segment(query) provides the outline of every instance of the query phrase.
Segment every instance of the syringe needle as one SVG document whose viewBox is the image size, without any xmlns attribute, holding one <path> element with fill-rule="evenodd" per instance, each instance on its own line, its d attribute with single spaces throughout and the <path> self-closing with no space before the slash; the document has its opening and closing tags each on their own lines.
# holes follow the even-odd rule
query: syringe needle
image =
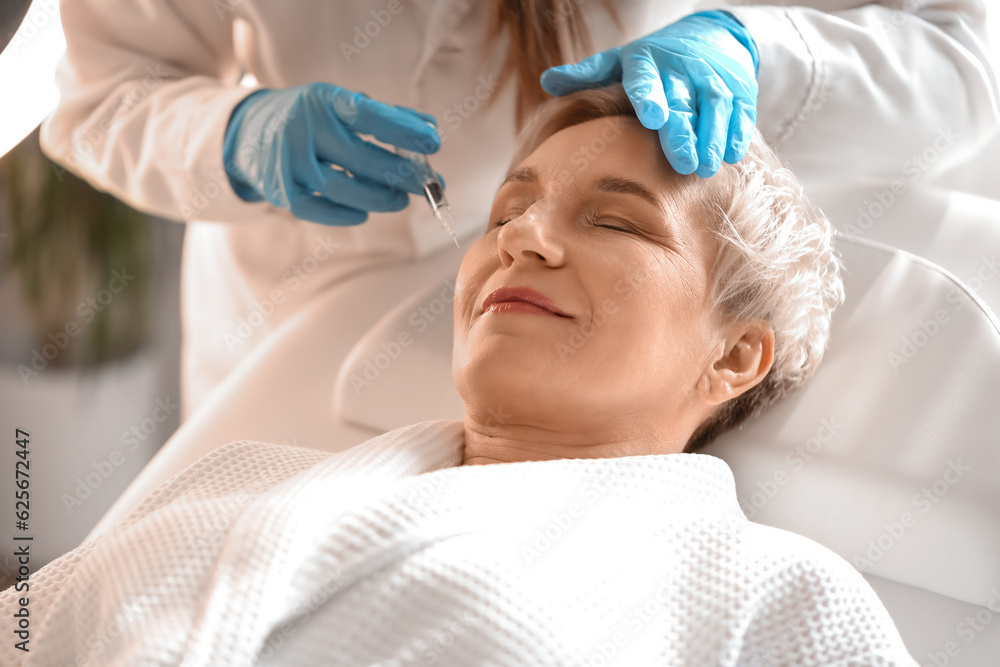
<svg viewBox="0 0 1000 667">
<path fill-rule="evenodd" d="M 443 186 L 435 173 L 430 167 L 427 157 L 423 154 L 396 147 L 396 153 L 416 164 L 418 168 L 416 175 L 423 186 L 424 193 L 434 215 L 454 240 L 456 247 L 460 247 L 454 232 L 454 220 L 448 203 L 444 195 Z"/>
<path fill-rule="evenodd" d="M 446 204 L 440 206 L 434 211 L 436 216 L 446 230 L 454 240 L 456 247 L 460 247 L 454 232 L 454 222 L 453 217 L 451 214 L 450 206 Z"/>
</svg>

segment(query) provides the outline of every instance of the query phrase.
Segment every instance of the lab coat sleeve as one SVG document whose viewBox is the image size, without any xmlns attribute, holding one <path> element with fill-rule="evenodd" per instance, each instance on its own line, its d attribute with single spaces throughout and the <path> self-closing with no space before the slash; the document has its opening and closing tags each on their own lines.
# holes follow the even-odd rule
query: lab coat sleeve
<svg viewBox="0 0 1000 667">
<path fill-rule="evenodd" d="M 244 202 L 232 190 L 223 167 L 223 135 L 231 110 L 252 90 L 237 84 L 238 73 L 233 45 L 232 14 L 225 3 L 155 0 L 75 0 L 62 4 L 61 15 L 68 49 L 56 72 L 61 102 L 41 127 L 41 145 L 46 154 L 64 168 L 142 211 L 177 220 L 243 221 L 275 214 L 270 204 Z"/>
<path fill-rule="evenodd" d="M 986 45 L 985 5 L 979 0 L 888 0 L 839 11 L 821 11 L 833 3 L 806 0 L 790 7 L 744 5 L 724 8 L 745 24 L 759 48 L 758 127 L 783 159 L 804 178 L 853 176 L 912 180 L 934 176 L 974 154 L 996 133 L 999 119 L 997 83 Z"/>
</svg>

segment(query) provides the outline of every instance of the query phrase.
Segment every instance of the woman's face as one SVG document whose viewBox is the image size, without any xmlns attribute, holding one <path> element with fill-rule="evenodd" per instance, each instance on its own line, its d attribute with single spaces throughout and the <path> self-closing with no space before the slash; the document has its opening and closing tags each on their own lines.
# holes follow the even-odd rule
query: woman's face
<svg viewBox="0 0 1000 667">
<path fill-rule="evenodd" d="M 456 289 L 453 369 L 456 386 L 465 403 L 466 415 L 483 424 L 501 426 L 510 421 L 574 430 L 598 423 L 644 430 L 656 427 L 651 422 L 697 426 L 712 409 L 699 399 L 696 386 L 721 339 L 719 318 L 712 306 L 710 289 L 716 243 L 692 205 L 706 186 L 701 178 L 677 176 L 664 157 L 655 133 L 642 127 L 635 118 L 616 117 L 593 120 L 562 130 L 546 140 L 511 173 L 495 196 L 486 233 L 470 247 L 460 268 Z"/>
</svg>

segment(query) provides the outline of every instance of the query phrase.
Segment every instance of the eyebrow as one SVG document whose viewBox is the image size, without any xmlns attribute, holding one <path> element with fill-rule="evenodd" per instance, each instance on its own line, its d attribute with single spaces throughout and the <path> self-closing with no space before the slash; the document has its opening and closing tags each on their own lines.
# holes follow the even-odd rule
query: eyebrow
<svg viewBox="0 0 1000 667">
<path fill-rule="evenodd" d="M 520 182 L 536 182 L 539 180 L 537 172 L 532 167 L 521 167 L 510 172 L 501 184 L 501 187 L 509 182 L 515 181 Z"/>
<path fill-rule="evenodd" d="M 663 201 L 645 186 L 635 181 L 626 178 L 606 176 L 598 180 L 594 185 L 594 189 L 604 192 L 636 195 L 653 205 L 662 210 L 663 206 Z M 531 167 L 521 167 L 509 173 L 500 187 L 511 181 L 533 183 L 539 181 L 538 172 Z"/>
<path fill-rule="evenodd" d="M 659 209 L 663 210 L 663 204 L 660 198 L 643 185 L 637 182 L 628 179 L 616 177 L 602 177 L 595 185 L 595 189 L 605 192 L 631 194 L 638 196 Z"/>
</svg>

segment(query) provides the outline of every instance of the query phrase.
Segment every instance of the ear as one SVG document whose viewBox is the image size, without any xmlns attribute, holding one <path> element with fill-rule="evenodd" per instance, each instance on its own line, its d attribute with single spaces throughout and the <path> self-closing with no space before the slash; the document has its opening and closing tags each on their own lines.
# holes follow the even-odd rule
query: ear
<svg viewBox="0 0 1000 667">
<path fill-rule="evenodd" d="M 764 379 L 773 364 L 774 336 L 772 327 L 765 320 L 756 319 L 745 321 L 732 322 L 728 336 L 719 345 L 714 356 L 710 358 L 698 383 L 699 392 L 703 400 L 710 405 L 718 405 L 734 398 L 747 391 Z"/>
</svg>

